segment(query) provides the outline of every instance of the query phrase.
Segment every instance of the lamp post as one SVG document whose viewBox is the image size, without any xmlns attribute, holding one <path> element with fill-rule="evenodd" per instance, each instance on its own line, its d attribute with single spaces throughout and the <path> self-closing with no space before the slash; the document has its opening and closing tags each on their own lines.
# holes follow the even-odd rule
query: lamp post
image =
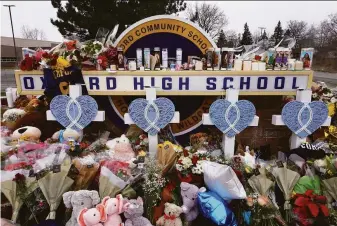
<svg viewBox="0 0 337 226">
<path fill-rule="evenodd" d="M 17 54 L 16 47 L 15 38 L 13 26 L 11 11 L 11 7 L 15 7 L 15 5 L 3 5 L 4 7 L 8 7 L 9 11 L 10 18 L 11 24 L 12 33 L 14 45 L 14 49 L 16 66 L 16 68 L 18 64 L 17 63 L 18 57 L 17 59 Z"/>
</svg>

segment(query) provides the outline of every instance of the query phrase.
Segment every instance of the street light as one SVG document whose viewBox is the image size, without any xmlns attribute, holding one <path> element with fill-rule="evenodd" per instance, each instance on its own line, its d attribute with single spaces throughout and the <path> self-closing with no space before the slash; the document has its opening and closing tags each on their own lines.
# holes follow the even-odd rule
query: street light
<svg viewBox="0 0 337 226">
<path fill-rule="evenodd" d="M 8 7 L 9 11 L 10 19 L 11 23 L 12 33 L 14 45 L 15 58 L 16 66 L 16 68 L 18 64 L 17 61 L 18 60 L 17 55 L 16 47 L 15 38 L 13 26 L 11 11 L 11 7 L 15 7 L 15 5 L 3 5 L 4 7 Z"/>
</svg>

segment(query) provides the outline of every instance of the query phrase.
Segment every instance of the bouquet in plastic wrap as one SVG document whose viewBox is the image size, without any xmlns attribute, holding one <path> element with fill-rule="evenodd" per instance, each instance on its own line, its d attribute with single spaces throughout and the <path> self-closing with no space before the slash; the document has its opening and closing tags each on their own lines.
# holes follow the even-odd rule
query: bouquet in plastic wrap
<svg viewBox="0 0 337 226">
<path fill-rule="evenodd" d="M 272 174 L 274 175 L 276 182 L 278 186 L 281 190 L 283 194 L 285 201 L 284 205 L 285 215 L 285 219 L 289 224 L 291 221 L 291 211 L 292 207 L 291 206 L 290 201 L 292 197 L 292 193 L 295 186 L 300 177 L 299 173 L 288 168 L 286 162 L 284 165 L 282 162 L 278 162 L 276 168 L 275 166 L 272 170 Z"/>
<path fill-rule="evenodd" d="M 71 162 L 69 158 L 68 158 L 61 162 L 54 162 L 53 171 L 48 172 L 47 174 L 38 180 L 38 184 L 46 199 L 48 203 L 50 208 L 50 212 L 46 219 L 56 219 L 56 211 L 62 199 L 62 195 L 69 190 L 74 182 L 72 179 L 67 176 L 69 170 L 71 166 Z"/>
<path fill-rule="evenodd" d="M 75 180 L 73 189 L 76 191 L 79 190 L 84 190 L 88 188 L 89 186 L 93 181 L 99 169 L 100 164 L 96 162 L 93 156 L 89 155 L 87 155 L 87 156 L 74 158 L 72 162 L 79 174 L 75 176 Z"/>
<path fill-rule="evenodd" d="M 273 191 L 274 183 L 271 179 L 271 177 L 268 173 L 265 168 L 255 169 L 255 174 L 248 179 L 248 183 L 254 192 L 248 195 L 247 202 L 248 206 L 250 206 L 252 211 L 252 225 L 264 226 L 265 225 L 286 225 L 286 224 L 278 210 L 278 207 L 274 199 L 275 196 Z"/>
<path fill-rule="evenodd" d="M 12 206 L 12 216 L 11 220 L 15 223 L 17 220 L 19 212 L 23 204 L 25 203 L 28 196 L 30 194 L 39 187 L 34 177 L 29 177 L 29 170 L 16 170 L 14 171 L 1 171 L 1 191 L 5 196 L 8 200 Z"/>
</svg>

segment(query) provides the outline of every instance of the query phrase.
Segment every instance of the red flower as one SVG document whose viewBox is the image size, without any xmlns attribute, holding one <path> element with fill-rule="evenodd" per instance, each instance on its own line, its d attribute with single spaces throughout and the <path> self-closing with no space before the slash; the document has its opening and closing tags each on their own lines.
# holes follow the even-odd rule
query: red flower
<svg viewBox="0 0 337 226">
<path fill-rule="evenodd" d="M 313 194 L 313 190 L 308 190 L 303 194 L 297 194 L 295 197 L 295 201 L 294 203 L 295 205 L 293 209 L 294 214 L 295 214 L 299 217 L 302 224 L 307 225 L 308 225 L 306 219 L 310 218 L 314 218 L 318 216 L 320 212 L 326 217 L 329 216 L 329 211 L 326 205 L 327 200 L 325 196 L 315 195 Z"/>
<path fill-rule="evenodd" d="M 199 159 L 196 155 L 193 155 L 192 160 L 193 165 L 196 165 Z"/>
<path fill-rule="evenodd" d="M 192 180 L 192 175 L 191 174 L 183 175 L 180 173 L 178 173 L 178 176 L 181 182 L 183 182 L 190 183 Z"/>
<path fill-rule="evenodd" d="M 106 57 L 103 55 L 99 55 L 97 59 L 97 61 L 103 69 L 106 69 L 108 65 L 108 61 Z"/>
<path fill-rule="evenodd" d="M 166 187 L 171 193 L 175 188 L 177 186 L 172 182 L 171 182 L 167 184 Z"/>
<path fill-rule="evenodd" d="M 76 42 L 78 41 L 74 40 L 73 41 L 69 41 L 65 43 L 66 47 L 68 51 L 72 50 L 76 48 Z"/>
<path fill-rule="evenodd" d="M 13 179 L 13 181 L 17 182 L 24 181 L 25 180 L 25 176 L 23 174 L 17 173 Z"/>
<path fill-rule="evenodd" d="M 255 60 L 260 61 L 261 60 L 261 56 L 257 55 L 255 55 Z"/>
<path fill-rule="evenodd" d="M 177 162 L 178 164 L 182 164 L 182 160 L 178 160 Z"/>
<path fill-rule="evenodd" d="M 47 53 L 49 52 L 43 52 L 42 57 L 45 58 L 50 58 L 50 54 Z"/>
<path fill-rule="evenodd" d="M 184 157 L 188 157 L 189 155 L 188 151 L 185 149 L 184 148 L 183 153 Z"/>
<path fill-rule="evenodd" d="M 140 143 L 140 140 L 136 140 L 135 143 L 137 145 L 141 144 Z"/>
</svg>

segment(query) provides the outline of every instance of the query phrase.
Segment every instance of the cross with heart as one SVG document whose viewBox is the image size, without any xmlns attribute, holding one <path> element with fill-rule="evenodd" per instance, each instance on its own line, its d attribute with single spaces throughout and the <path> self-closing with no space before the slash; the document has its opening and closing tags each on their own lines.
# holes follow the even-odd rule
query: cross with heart
<svg viewBox="0 0 337 226">
<path fill-rule="evenodd" d="M 272 115 L 272 125 L 286 125 L 292 132 L 290 144 L 290 150 L 299 147 L 302 143 L 306 142 L 306 138 L 319 128 L 319 127 L 324 126 L 329 126 L 331 123 L 331 119 L 328 115 L 328 111 L 327 107 L 324 102 L 319 101 L 315 101 L 311 102 L 312 92 L 311 90 L 297 90 L 296 101 L 292 101 L 288 103 L 283 107 L 282 111 L 282 115 Z M 279 158 L 283 159 L 284 157 L 279 155 Z"/>
<path fill-rule="evenodd" d="M 98 111 L 98 107 L 96 101 L 91 97 L 86 95 L 82 96 L 82 87 L 80 83 L 75 85 L 70 85 L 69 90 L 69 96 L 65 95 L 59 95 L 53 98 L 50 105 L 50 110 L 47 111 L 47 120 L 52 121 L 57 121 L 66 128 L 70 128 L 78 131 L 82 133 L 82 130 L 89 124 L 93 121 L 105 121 L 105 111 Z"/>
<path fill-rule="evenodd" d="M 208 114 L 203 114 L 203 125 L 214 125 L 223 132 L 222 148 L 223 148 L 225 157 L 233 157 L 235 150 L 235 135 L 239 133 L 249 126 L 258 126 L 259 117 L 255 115 L 256 111 L 254 106 L 250 101 L 244 100 L 238 101 L 239 91 L 238 89 L 227 89 L 226 92 L 226 99 L 219 99 L 214 102 L 211 106 Z"/>
<path fill-rule="evenodd" d="M 139 98 L 134 100 L 129 106 L 129 113 L 124 113 L 124 123 L 130 125 L 135 124 L 143 130 L 148 133 L 149 147 L 149 153 L 152 158 L 156 155 L 158 143 L 158 132 L 163 128 L 170 123 L 179 123 L 180 119 L 180 115 L 179 112 L 176 112 L 173 103 L 169 99 L 165 98 L 156 98 L 156 88 L 145 88 L 146 92 L 146 99 Z"/>
</svg>

